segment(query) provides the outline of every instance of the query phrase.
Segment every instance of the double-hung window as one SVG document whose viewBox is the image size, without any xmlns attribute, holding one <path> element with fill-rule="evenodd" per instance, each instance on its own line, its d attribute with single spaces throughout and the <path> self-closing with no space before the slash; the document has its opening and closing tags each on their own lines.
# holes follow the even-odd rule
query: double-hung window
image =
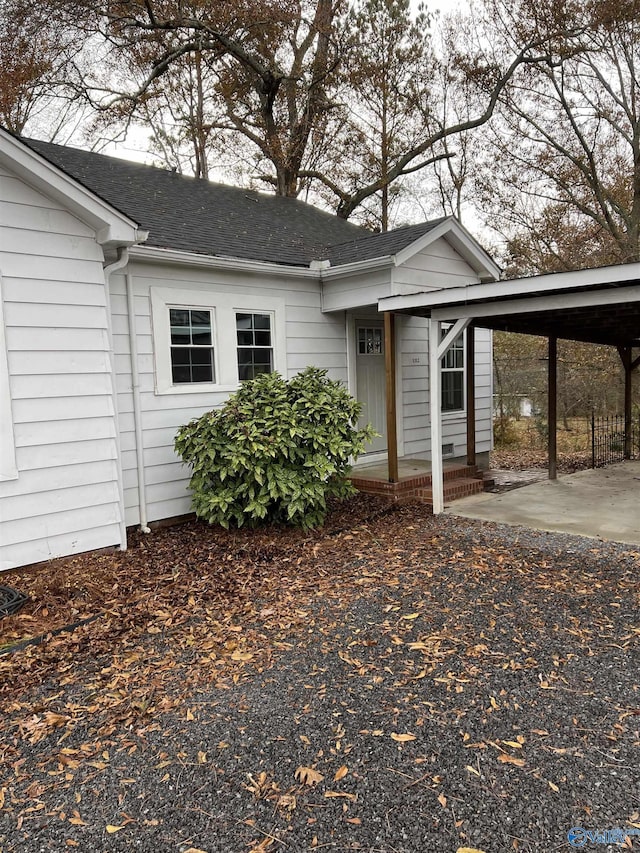
<svg viewBox="0 0 640 853">
<path fill-rule="evenodd" d="M 464 411 L 465 395 L 465 367 L 464 332 L 450 346 L 441 360 L 441 365 L 442 413 Z M 442 339 L 446 335 L 451 327 L 449 324 L 442 324 Z"/>
<path fill-rule="evenodd" d="M 152 286 L 150 290 L 155 388 L 156 394 L 188 394 L 228 392 L 236 390 L 240 381 L 249 380 L 260 374 L 277 370 L 287 375 L 285 304 L 283 298 L 257 291 L 240 293 L 177 287 L 168 288 Z"/>
<path fill-rule="evenodd" d="M 257 374 L 273 372 L 272 318 L 270 313 L 243 313 L 237 312 L 236 318 L 237 353 L 238 373 L 239 381 L 253 379 Z"/>
<path fill-rule="evenodd" d="M 214 345 L 213 338 L 213 313 L 211 309 L 176 308 L 172 307 L 169 311 L 171 371 L 173 384 L 198 383 L 215 383 Z"/>
</svg>

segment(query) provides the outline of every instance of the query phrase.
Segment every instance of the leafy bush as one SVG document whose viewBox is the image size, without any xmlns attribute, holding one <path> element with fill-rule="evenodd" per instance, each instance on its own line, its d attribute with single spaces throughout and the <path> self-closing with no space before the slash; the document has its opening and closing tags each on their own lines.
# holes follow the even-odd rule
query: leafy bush
<svg viewBox="0 0 640 853">
<path fill-rule="evenodd" d="M 347 479 L 350 457 L 356 458 L 375 434 L 371 426 L 356 428 L 361 406 L 338 381 L 328 379 L 326 370 L 309 367 L 287 382 L 278 373 L 264 374 L 242 384 L 220 409 L 208 412 L 180 428 L 175 441 L 176 452 L 193 468 L 190 486 L 193 492 L 193 505 L 197 516 L 213 524 L 240 526 L 265 521 L 292 523 L 307 528 L 322 525 L 326 514 L 328 497 L 345 498 L 356 491 Z"/>
</svg>

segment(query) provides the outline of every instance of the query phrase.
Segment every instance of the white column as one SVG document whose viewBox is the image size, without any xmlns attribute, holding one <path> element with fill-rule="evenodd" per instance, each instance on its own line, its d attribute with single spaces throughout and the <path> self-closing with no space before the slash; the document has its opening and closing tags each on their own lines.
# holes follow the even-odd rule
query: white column
<svg viewBox="0 0 640 853">
<path fill-rule="evenodd" d="M 441 362 L 439 353 L 440 333 L 440 321 L 429 319 L 429 386 L 431 446 L 431 469 L 433 514 L 442 514 L 444 507 L 444 495 L 442 449 L 441 404 Z"/>
</svg>

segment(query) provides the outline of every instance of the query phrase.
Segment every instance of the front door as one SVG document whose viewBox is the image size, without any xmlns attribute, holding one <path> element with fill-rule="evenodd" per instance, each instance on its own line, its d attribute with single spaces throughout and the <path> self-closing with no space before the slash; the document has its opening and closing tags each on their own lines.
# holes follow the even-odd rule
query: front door
<svg viewBox="0 0 640 853">
<path fill-rule="evenodd" d="M 382 452 L 387 450 L 386 422 L 384 335 L 383 326 L 375 321 L 356 321 L 356 398 L 364 405 L 359 424 L 361 426 L 371 423 L 379 435 L 366 448 L 366 453 Z"/>
</svg>

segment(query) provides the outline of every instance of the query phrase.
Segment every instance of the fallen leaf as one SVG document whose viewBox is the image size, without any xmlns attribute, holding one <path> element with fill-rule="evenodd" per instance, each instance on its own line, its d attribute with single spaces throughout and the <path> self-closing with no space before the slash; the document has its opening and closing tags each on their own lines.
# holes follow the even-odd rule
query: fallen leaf
<svg viewBox="0 0 640 853">
<path fill-rule="evenodd" d="M 253 657 L 253 653 L 247 652 L 236 651 L 232 653 L 231 658 L 234 661 L 238 661 L 245 662 L 251 660 Z"/>
<path fill-rule="evenodd" d="M 445 808 L 447 803 L 447 799 L 445 795 L 442 792 L 438 797 L 438 801 L 439 801 L 443 808 Z"/>
<path fill-rule="evenodd" d="M 334 776 L 334 781 L 339 781 L 345 777 L 348 773 L 348 769 L 346 765 L 342 765 L 336 772 Z"/>
<path fill-rule="evenodd" d="M 560 790 L 558 786 L 552 782 L 548 780 L 548 784 L 551 789 L 552 790 L 557 793 Z"/>
<path fill-rule="evenodd" d="M 324 775 L 320 773 L 312 768 L 301 766 L 299 766 L 295 772 L 295 778 L 303 784 L 313 786 L 324 779 Z"/>
<path fill-rule="evenodd" d="M 116 826 L 116 825 L 107 824 L 106 827 L 106 832 L 110 834 L 112 834 L 118 832 L 123 829 L 125 825 Z"/>
<path fill-rule="evenodd" d="M 345 822 L 356 825 L 361 825 L 362 822 L 360 818 L 356 817 L 352 817 L 354 818 L 347 818 Z"/>
<path fill-rule="evenodd" d="M 457 849 L 456 853 L 485 853 L 485 851 L 480 850 L 476 848 L 461 847 Z"/>
<path fill-rule="evenodd" d="M 479 771 L 475 768 L 469 765 L 466 765 L 465 768 L 467 771 L 472 773 L 476 775 L 476 776 L 480 776 L 481 775 Z"/>
<path fill-rule="evenodd" d="M 420 616 L 421 614 L 417 612 L 409 614 L 407 614 L 402 616 L 401 618 L 405 620 L 414 620 Z"/>
<path fill-rule="evenodd" d="M 512 764 L 516 766 L 521 767 L 525 765 L 525 760 L 521 758 L 517 758 L 512 756 L 505 753 L 501 753 L 503 754 L 498 755 L 498 760 L 502 763 L 508 764 Z"/>
<path fill-rule="evenodd" d="M 343 798 L 354 801 L 358 798 L 355 794 L 344 792 L 326 791 L 324 795 L 326 799 L 327 798 Z"/>
<path fill-rule="evenodd" d="M 416 736 L 412 734 L 408 733 L 404 733 L 402 734 L 393 732 L 390 736 L 394 741 L 403 743 L 415 740 Z"/>
</svg>

